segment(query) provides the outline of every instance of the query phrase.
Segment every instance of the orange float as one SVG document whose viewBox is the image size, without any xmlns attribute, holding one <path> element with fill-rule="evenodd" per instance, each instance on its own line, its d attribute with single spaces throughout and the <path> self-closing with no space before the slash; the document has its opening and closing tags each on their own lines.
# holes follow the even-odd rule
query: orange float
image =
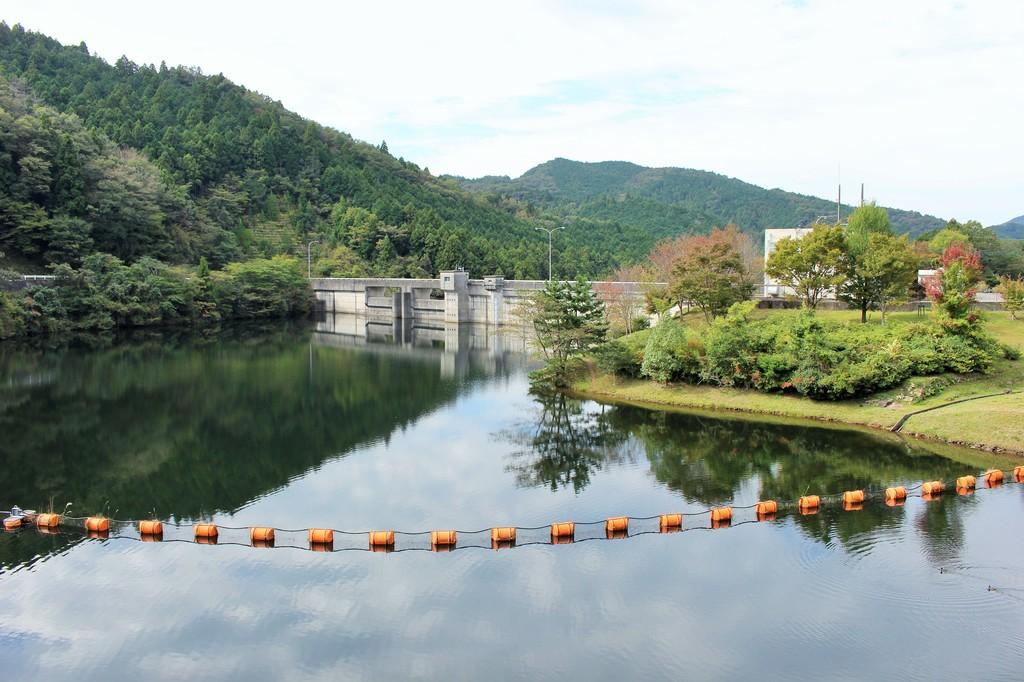
<svg viewBox="0 0 1024 682">
<path fill-rule="evenodd" d="M 820 507 L 820 496 L 816 495 L 807 495 L 799 498 L 798 507 L 801 511 L 816 510 Z"/>
<path fill-rule="evenodd" d="M 1004 479 L 1004 475 L 1003 471 L 996 469 L 985 472 L 983 476 L 987 487 L 994 487 L 1003 483 Z"/>
<path fill-rule="evenodd" d="M 560 522 L 551 524 L 551 537 L 553 541 L 568 538 L 573 538 L 575 525 L 574 522 Z"/>
<path fill-rule="evenodd" d="M 1024 465 L 1014 467 L 1014 477 L 1017 482 L 1024 482 Z"/>
<path fill-rule="evenodd" d="M 907 496 L 906 488 L 902 486 L 886 487 L 885 496 L 886 501 L 893 501 L 904 500 Z"/>
<path fill-rule="evenodd" d="M 855 504 L 860 504 L 864 502 L 865 494 L 863 490 L 852 490 L 850 491 L 844 491 L 842 498 L 844 503 Z"/>
<path fill-rule="evenodd" d="M 103 517 L 89 517 L 84 522 L 84 526 L 87 531 L 94 532 L 107 532 L 110 528 L 110 519 Z"/>
<path fill-rule="evenodd" d="M 273 528 L 269 527 L 250 527 L 250 540 L 254 543 L 272 543 L 275 538 L 275 532 Z"/>
<path fill-rule="evenodd" d="M 683 521 L 683 517 L 681 513 L 676 513 L 674 514 L 664 514 L 659 516 L 659 522 L 660 532 L 664 533 L 677 531 L 681 529 Z"/>
<path fill-rule="evenodd" d="M 369 534 L 369 543 L 371 548 L 380 548 L 393 547 L 395 543 L 395 532 L 392 530 L 387 530 L 383 531 L 371 531 Z"/>
<path fill-rule="evenodd" d="M 334 532 L 332 529 L 316 528 L 312 528 L 308 530 L 308 540 L 311 545 L 323 545 L 332 544 L 334 539 Z"/>
<path fill-rule="evenodd" d="M 454 530 L 440 530 L 431 532 L 431 544 L 435 551 L 439 548 L 449 548 L 454 547 L 457 543 L 457 532 Z"/>
<path fill-rule="evenodd" d="M 862 511 L 864 506 L 863 502 L 854 502 L 843 500 L 843 507 L 844 511 Z"/>
<path fill-rule="evenodd" d="M 933 496 L 941 494 L 945 490 L 944 482 L 939 481 L 924 482 L 921 487 L 922 495 Z"/>
<path fill-rule="evenodd" d="M 55 513 L 43 513 L 37 515 L 35 522 L 38 528 L 56 528 L 60 523 L 60 515 Z"/>
<path fill-rule="evenodd" d="M 732 508 L 727 506 L 728 507 L 721 507 L 712 509 L 710 515 L 712 522 L 731 521 L 732 517 Z"/>
<path fill-rule="evenodd" d="M 510 543 L 516 541 L 516 527 L 495 527 L 491 529 L 491 535 L 492 543 Z"/>
<path fill-rule="evenodd" d="M 778 505 L 776 501 L 772 500 L 758 502 L 756 506 L 756 513 L 758 517 L 767 517 L 776 514 L 778 510 Z"/>
<path fill-rule="evenodd" d="M 157 520 L 144 520 L 138 522 L 138 529 L 141 536 L 155 536 L 162 535 L 163 530 L 162 523 Z"/>
<path fill-rule="evenodd" d="M 973 495 L 976 492 L 974 487 L 957 487 L 956 490 L 957 494 L 963 496 Z"/>
<path fill-rule="evenodd" d="M 22 525 L 22 521 L 21 517 L 9 517 L 4 519 L 3 525 L 5 530 L 14 530 L 20 528 Z"/>
<path fill-rule="evenodd" d="M 968 489 L 972 489 L 976 487 L 976 480 L 975 476 L 970 475 L 966 475 L 956 479 L 956 486 L 958 489 L 963 488 Z"/>
<path fill-rule="evenodd" d="M 215 524 L 202 523 L 204 524 L 194 524 L 194 537 L 198 539 L 201 538 L 217 538 L 219 533 L 218 528 Z"/>
<path fill-rule="evenodd" d="M 621 516 L 623 517 L 611 517 L 606 520 L 606 532 L 611 533 L 626 531 L 628 531 L 629 517 Z"/>
</svg>

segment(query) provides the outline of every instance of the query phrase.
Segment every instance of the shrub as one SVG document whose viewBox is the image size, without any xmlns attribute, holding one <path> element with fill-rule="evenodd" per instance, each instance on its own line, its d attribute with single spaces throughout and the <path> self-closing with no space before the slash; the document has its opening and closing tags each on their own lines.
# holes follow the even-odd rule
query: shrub
<svg viewBox="0 0 1024 682">
<path fill-rule="evenodd" d="M 20 335 L 23 332 L 25 324 L 23 310 L 7 292 L 0 291 L 0 339 L 4 339 Z"/>
<path fill-rule="evenodd" d="M 699 339 L 690 336 L 684 326 L 674 319 L 668 318 L 661 321 L 652 331 L 645 346 L 641 374 L 662 383 L 684 380 L 696 380 L 700 375 L 702 347 Z"/>
<path fill-rule="evenodd" d="M 641 359 L 622 343 L 617 340 L 603 344 L 595 350 L 594 355 L 598 368 L 607 373 L 634 378 L 640 376 L 641 368 Z"/>
<path fill-rule="evenodd" d="M 753 318 L 753 303 L 735 304 L 724 317 L 718 318 L 706 331 L 703 346 L 681 323 L 670 319 L 652 331 L 644 350 L 642 374 L 658 381 L 694 381 L 699 374 L 701 380 L 714 385 L 755 388 L 764 391 L 793 391 L 814 399 L 847 399 L 889 389 L 916 375 L 983 372 L 990 369 L 995 358 L 1020 356 L 1016 349 L 1002 347 L 983 330 L 979 320 L 953 320 L 896 326 L 851 325 L 820 319 L 809 309 L 794 313 L 783 312 L 763 318 Z"/>
</svg>

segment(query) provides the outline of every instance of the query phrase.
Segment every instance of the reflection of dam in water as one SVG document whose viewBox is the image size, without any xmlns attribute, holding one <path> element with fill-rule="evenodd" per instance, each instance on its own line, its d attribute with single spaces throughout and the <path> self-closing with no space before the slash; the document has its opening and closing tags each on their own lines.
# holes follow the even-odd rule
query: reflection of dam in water
<svg viewBox="0 0 1024 682">
<path fill-rule="evenodd" d="M 484 371 L 487 375 L 504 374 L 508 369 L 525 365 L 530 351 L 528 334 L 521 330 L 515 331 L 490 325 L 435 322 L 418 322 L 410 318 L 377 319 L 346 313 L 326 313 L 317 318 L 312 339 L 313 344 L 326 347 L 357 348 L 370 352 L 439 359 L 442 376 L 464 377 L 470 367 Z"/>
</svg>

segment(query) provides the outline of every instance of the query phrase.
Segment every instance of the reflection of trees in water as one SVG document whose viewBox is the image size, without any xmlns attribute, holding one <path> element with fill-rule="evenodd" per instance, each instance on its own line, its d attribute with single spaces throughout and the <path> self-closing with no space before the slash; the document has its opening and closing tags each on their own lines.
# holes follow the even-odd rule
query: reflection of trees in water
<svg viewBox="0 0 1024 682">
<path fill-rule="evenodd" d="M 5 502 L 37 507 L 53 496 L 58 502 L 73 501 L 78 513 L 98 512 L 107 501 L 124 516 L 157 513 L 193 517 L 219 510 L 232 510 L 360 444 L 383 438 L 452 400 L 492 369 L 472 366 L 462 378 L 444 376 L 436 353 L 423 358 L 414 352 L 388 356 L 359 351 L 309 346 L 308 330 L 220 334 L 214 343 L 202 338 L 184 337 L 181 344 L 156 340 L 84 352 L 74 348 L 48 352 L 0 347 L 0 461 L 5 465 Z"/>
<path fill-rule="evenodd" d="M 84 540 L 84 535 L 69 533 L 44 533 L 29 528 L 15 533 L 5 533 L 0 539 L 0 576 L 5 571 L 25 568 L 47 559 L 51 556 L 68 552 L 71 548 Z"/>
<path fill-rule="evenodd" d="M 803 494 L 833 494 L 849 489 L 880 488 L 897 481 L 915 481 L 934 478 L 949 479 L 963 473 L 964 466 L 899 441 L 880 438 L 863 432 L 736 420 L 627 407 L 605 407 L 556 396 L 538 398 L 537 420 L 505 435 L 521 447 L 509 467 L 520 485 L 544 485 L 554 489 L 570 485 L 578 492 L 588 484 L 592 473 L 639 445 L 648 459 L 654 478 L 689 501 L 708 506 L 730 503 L 745 483 L 756 482 L 759 499 L 793 501 Z M 816 515 L 794 515 L 794 523 L 810 537 L 826 542 L 837 540 L 856 549 L 862 536 L 903 522 L 902 508 L 889 509 L 872 502 L 856 513 L 829 508 Z M 955 542 L 955 538 L 941 530 L 941 519 L 935 521 L 939 542 Z"/>
<path fill-rule="evenodd" d="M 530 422 L 503 433 L 502 436 L 520 447 L 513 455 L 507 470 L 513 472 L 519 485 L 524 486 L 546 485 L 553 490 L 571 485 L 576 493 L 589 485 L 591 473 L 608 463 L 624 458 L 622 446 L 629 435 L 609 422 L 608 414 L 614 412 L 614 408 L 595 407 L 559 394 L 536 397 L 538 408 L 536 417 Z"/>
<path fill-rule="evenodd" d="M 963 522 L 963 514 L 966 510 L 965 505 L 973 504 L 975 499 L 946 499 L 957 496 L 955 491 L 946 492 L 944 499 L 927 502 L 914 518 L 913 523 L 921 538 L 925 556 L 936 566 L 945 566 L 958 558 L 964 548 L 965 534 Z"/>
</svg>

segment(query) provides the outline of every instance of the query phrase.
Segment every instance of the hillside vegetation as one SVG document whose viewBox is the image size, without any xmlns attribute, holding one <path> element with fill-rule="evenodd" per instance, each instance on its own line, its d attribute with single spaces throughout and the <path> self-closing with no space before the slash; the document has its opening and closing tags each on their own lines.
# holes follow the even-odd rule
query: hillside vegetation
<svg viewBox="0 0 1024 682">
<path fill-rule="evenodd" d="M 797 226 L 811 222 L 821 216 L 835 216 L 835 201 L 773 189 L 767 189 L 716 173 L 684 168 L 650 168 L 623 161 L 586 163 L 559 158 L 534 167 L 515 180 L 505 176 L 490 176 L 477 179 L 457 179 L 462 186 L 474 191 L 532 202 L 557 215 L 614 220 L 642 227 L 656 238 L 684 232 L 699 233 L 708 231 L 711 226 L 732 223 L 760 238 L 765 228 Z M 911 211 L 888 209 L 894 227 L 899 232 L 917 235 L 942 228 L 945 220 Z M 666 218 L 675 220 L 676 230 L 666 233 Z M 843 205 L 844 217 L 853 210 L 853 206 Z"/>
<path fill-rule="evenodd" d="M 172 262 L 195 263 L 204 255 L 215 268 L 234 260 L 302 250 L 307 240 L 320 239 L 318 271 L 336 275 L 424 275 L 461 265 L 478 275 L 496 272 L 519 278 L 546 276 L 547 241 L 515 204 L 472 194 L 387 151 L 386 144 L 371 145 L 298 116 L 270 98 L 233 83 L 222 75 L 208 76 L 193 68 L 135 64 L 123 56 L 112 65 L 91 54 L 85 44 L 66 46 L 43 35 L 0 23 L 0 72 L 5 114 L 0 131 L 0 226 L 0 250 L 38 262 L 61 262 L 71 252 L 103 250 L 128 259 L 149 256 Z M 604 226 L 560 236 L 558 271 L 567 274 L 607 272 L 620 264 L 618 249 L 632 239 Z M 125 195 L 117 206 L 97 205 L 94 200 L 113 200 L 108 189 L 117 185 Z M 119 239 L 135 225 L 125 244 Z"/>
<path fill-rule="evenodd" d="M 1024 239 L 1024 215 L 1012 219 L 1004 223 L 990 228 L 1000 237 L 1006 239 Z"/>
</svg>

